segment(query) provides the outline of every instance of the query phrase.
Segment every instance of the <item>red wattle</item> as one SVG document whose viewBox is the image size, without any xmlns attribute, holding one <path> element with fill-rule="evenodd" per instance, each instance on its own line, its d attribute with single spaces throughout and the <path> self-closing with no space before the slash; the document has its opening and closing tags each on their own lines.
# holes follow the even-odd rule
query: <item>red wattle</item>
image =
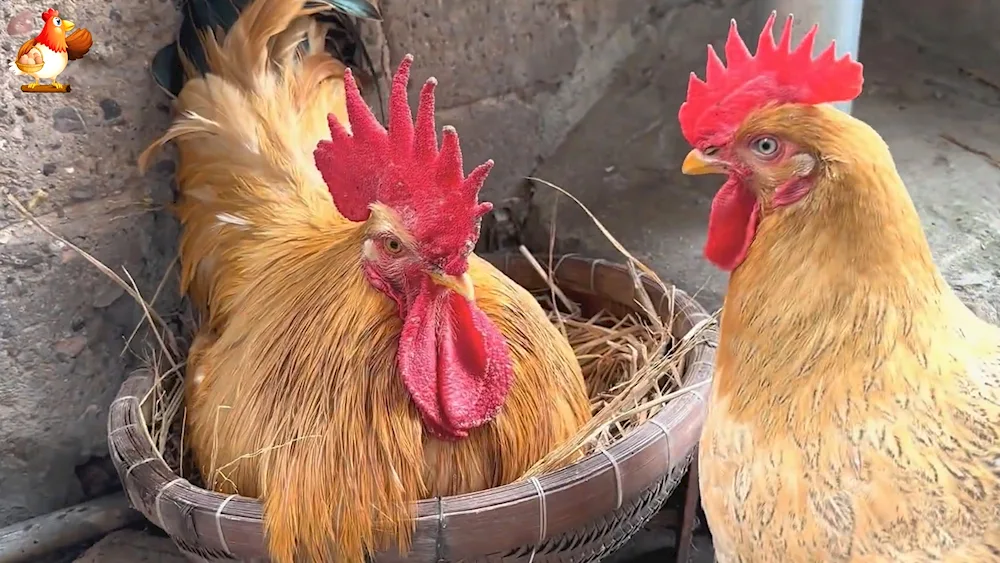
<svg viewBox="0 0 1000 563">
<path fill-rule="evenodd" d="M 397 360 L 403 382 L 422 417 L 427 431 L 438 438 L 457 439 L 466 437 L 469 430 L 485 424 L 495 416 L 506 398 L 513 380 L 512 364 L 505 340 L 493 324 L 477 306 L 454 292 L 428 282 L 411 305 L 405 319 L 397 355 Z"/>
<path fill-rule="evenodd" d="M 746 256 L 755 234 L 758 222 L 759 205 L 753 193 L 741 185 L 738 179 L 730 178 L 717 193 L 712 202 L 709 219 L 707 240 L 704 249 L 705 257 L 722 270 L 731 271 L 740 265 Z"/>
</svg>

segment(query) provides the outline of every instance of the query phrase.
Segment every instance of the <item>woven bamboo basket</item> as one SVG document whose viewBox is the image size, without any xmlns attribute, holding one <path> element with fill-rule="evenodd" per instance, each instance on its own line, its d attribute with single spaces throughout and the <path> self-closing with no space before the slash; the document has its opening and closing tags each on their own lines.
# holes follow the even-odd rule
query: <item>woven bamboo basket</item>
<svg viewBox="0 0 1000 563">
<path fill-rule="evenodd" d="M 658 413 L 606 449 L 598 451 L 561 470 L 537 478 L 471 494 L 420 501 L 416 507 L 415 533 L 410 551 L 402 556 L 394 550 L 373 555 L 374 562 L 506 561 L 543 562 L 595 562 L 620 547 L 655 514 L 683 477 L 692 459 L 706 413 L 708 385 L 702 385 L 665 403 Z M 152 375 L 136 374 L 124 382 L 109 411 L 109 445 L 112 458 L 132 505 L 168 534 L 192 562 L 236 561 L 267 562 L 261 504 L 257 499 L 225 495 L 198 488 L 174 473 L 153 449 L 145 424 L 150 405 L 140 403 L 153 384 Z M 604 261 L 565 256 L 557 264 L 552 280 L 568 295 L 591 307 L 631 311 L 635 309 L 633 279 L 627 268 Z M 645 288 L 673 335 L 683 335 L 708 317 L 707 312 L 684 292 L 669 287 L 672 300 L 652 281 L 642 276 Z M 686 354 L 682 382 L 685 387 L 711 379 L 716 337 L 713 331 Z M 500 255 L 486 257 L 529 291 L 545 289 L 545 281 L 521 255 Z"/>
</svg>

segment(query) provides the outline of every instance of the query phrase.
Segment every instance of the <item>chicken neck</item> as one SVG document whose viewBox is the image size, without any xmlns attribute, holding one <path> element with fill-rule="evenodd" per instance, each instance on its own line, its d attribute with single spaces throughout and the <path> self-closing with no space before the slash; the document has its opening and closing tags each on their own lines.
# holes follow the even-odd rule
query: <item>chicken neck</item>
<svg viewBox="0 0 1000 563">
<path fill-rule="evenodd" d="M 944 281 L 936 267 L 913 204 L 882 140 L 869 130 L 879 143 L 865 153 L 834 155 L 835 170 L 818 178 L 811 202 L 764 212 L 756 236 L 744 263 L 732 273 L 723 311 L 715 397 L 728 400 L 730 413 L 775 428 L 785 428 L 798 418 L 807 419 L 816 413 L 816 397 L 850 404 L 853 394 L 893 388 L 885 379 L 900 376 L 887 366 L 893 355 L 905 350 L 918 355 L 929 348 L 929 341 L 967 313 Z"/>
</svg>

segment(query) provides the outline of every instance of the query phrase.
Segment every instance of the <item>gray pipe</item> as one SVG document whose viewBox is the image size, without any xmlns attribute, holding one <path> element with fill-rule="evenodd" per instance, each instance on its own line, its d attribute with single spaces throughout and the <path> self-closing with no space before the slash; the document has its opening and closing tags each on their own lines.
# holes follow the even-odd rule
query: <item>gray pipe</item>
<svg viewBox="0 0 1000 563">
<path fill-rule="evenodd" d="M 11 525 L 0 530 L 0 563 L 29 563 L 49 554 L 83 542 L 96 540 L 109 533 L 142 519 L 142 514 L 131 509 L 124 493 L 120 492 Z"/>
<path fill-rule="evenodd" d="M 849 53 L 857 59 L 858 53 L 863 4 L 863 0 L 757 0 L 757 9 L 755 15 L 755 30 L 760 30 L 773 10 L 777 12 L 777 20 L 775 26 L 775 37 L 782 27 L 788 14 L 793 14 L 795 18 L 793 29 L 793 41 L 798 41 L 813 24 L 819 24 L 815 55 L 827 47 L 831 41 L 836 40 L 838 56 Z M 846 102 L 835 106 L 849 114 L 853 104 Z"/>
</svg>

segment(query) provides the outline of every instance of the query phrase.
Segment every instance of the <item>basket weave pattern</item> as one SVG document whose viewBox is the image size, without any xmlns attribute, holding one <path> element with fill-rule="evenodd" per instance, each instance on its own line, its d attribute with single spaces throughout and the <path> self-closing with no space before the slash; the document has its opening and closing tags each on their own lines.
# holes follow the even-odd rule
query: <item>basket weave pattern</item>
<svg viewBox="0 0 1000 563">
<path fill-rule="evenodd" d="M 403 556 L 391 550 L 372 557 L 380 563 L 463 561 L 595 562 L 620 547 L 654 515 L 687 471 L 704 422 L 708 389 L 705 385 L 664 404 L 659 413 L 605 450 L 600 450 L 566 468 L 544 476 L 472 494 L 426 500 L 417 503 L 415 529 L 410 552 Z M 155 382 L 151 374 L 140 372 L 127 379 L 110 408 L 108 428 L 111 456 L 132 505 L 167 533 L 190 560 L 198 562 L 243 561 L 253 563 L 268 563 L 260 502 L 254 499 L 199 489 L 173 472 L 154 450 L 144 423 L 150 406 L 140 403 Z M 608 262 L 564 256 L 554 269 L 554 280 L 562 290 L 608 308 L 635 310 L 633 280 L 625 268 Z M 669 295 L 644 277 L 645 288 L 675 336 L 681 336 L 708 317 L 706 311 L 685 293 L 671 288 Z M 704 382 L 712 376 L 716 334 L 710 331 L 687 355 L 682 380 L 685 386 Z M 486 257 L 529 291 L 545 288 L 544 282 L 524 258 L 513 254 Z"/>
</svg>

